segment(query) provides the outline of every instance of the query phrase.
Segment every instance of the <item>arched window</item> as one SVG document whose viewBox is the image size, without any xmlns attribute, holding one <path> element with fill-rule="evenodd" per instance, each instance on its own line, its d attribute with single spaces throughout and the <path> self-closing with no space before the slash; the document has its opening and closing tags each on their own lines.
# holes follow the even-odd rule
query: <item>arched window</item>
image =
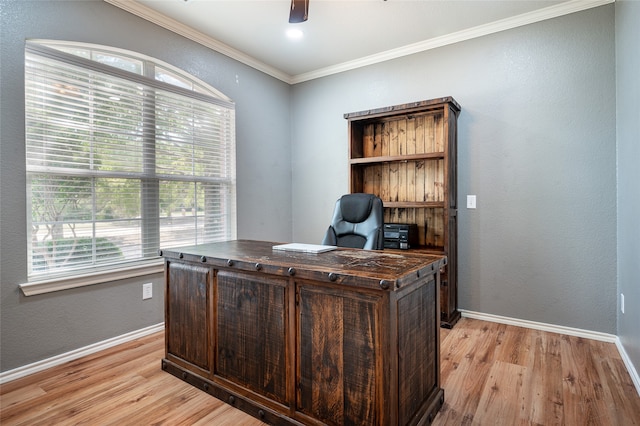
<svg viewBox="0 0 640 426">
<path fill-rule="evenodd" d="M 235 106 L 227 97 L 193 76 L 166 63 L 132 52 L 103 46 L 53 41 L 28 41 L 25 49 L 26 156 L 29 241 L 28 248 L 29 281 L 47 279 L 57 275 L 80 274 L 100 268 L 110 269 L 158 260 L 158 249 L 234 239 L 236 232 Z"/>
</svg>

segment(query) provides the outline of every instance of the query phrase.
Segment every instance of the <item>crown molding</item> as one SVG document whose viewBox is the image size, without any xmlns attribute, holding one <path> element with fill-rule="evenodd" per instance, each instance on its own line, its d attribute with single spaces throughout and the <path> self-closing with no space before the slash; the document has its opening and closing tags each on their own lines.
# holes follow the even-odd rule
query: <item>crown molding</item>
<svg viewBox="0 0 640 426">
<path fill-rule="evenodd" d="M 289 84 L 295 84 L 367 66 L 484 36 L 546 20 L 597 7 L 615 2 L 615 0 L 572 0 L 527 13 L 430 39 L 365 57 L 293 76 L 266 64 L 248 55 L 210 37 L 190 27 L 164 15 L 133 0 L 104 0 L 104 1 L 194 41 L 202 45 Z"/>
<path fill-rule="evenodd" d="M 171 18 L 133 0 L 103 0 L 106 2 L 121 9 L 187 38 L 215 51 L 231 58 L 282 81 L 291 84 L 292 76 L 260 61 L 215 39 Z"/>
<path fill-rule="evenodd" d="M 332 66 L 293 76 L 291 84 L 295 84 L 367 66 L 461 42 L 546 20 L 566 15 L 615 2 L 615 0 L 570 0 L 570 1 L 523 14 L 441 36 L 408 45 Z"/>
</svg>

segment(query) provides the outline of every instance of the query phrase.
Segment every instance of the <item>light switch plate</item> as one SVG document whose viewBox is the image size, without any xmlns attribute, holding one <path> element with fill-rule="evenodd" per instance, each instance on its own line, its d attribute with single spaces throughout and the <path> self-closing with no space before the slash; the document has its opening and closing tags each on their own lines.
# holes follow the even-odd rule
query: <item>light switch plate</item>
<svg viewBox="0 0 640 426">
<path fill-rule="evenodd" d="M 475 209 L 476 207 L 476 195 L 467 195 L 467 208 L 470 209 Z"/>
</svg>

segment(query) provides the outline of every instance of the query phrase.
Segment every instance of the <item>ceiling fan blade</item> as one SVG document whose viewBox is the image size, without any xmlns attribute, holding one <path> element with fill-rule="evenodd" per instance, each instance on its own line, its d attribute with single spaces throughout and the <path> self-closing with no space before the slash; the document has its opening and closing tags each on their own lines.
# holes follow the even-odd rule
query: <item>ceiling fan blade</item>
<svg viewBox="0 0 640 426">
<path fill-rule="evenodd" d="M 308 20 L 308 0 L 291 0 L 291 7 L 290 12 L 289 23 L 300 23 Z"/>
</svg>

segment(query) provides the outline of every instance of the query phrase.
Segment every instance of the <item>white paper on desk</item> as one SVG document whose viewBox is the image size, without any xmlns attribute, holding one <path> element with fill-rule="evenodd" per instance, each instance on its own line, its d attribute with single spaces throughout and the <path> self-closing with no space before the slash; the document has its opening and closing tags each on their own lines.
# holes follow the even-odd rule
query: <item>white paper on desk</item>
<svg viewBox="0 0 640 426">
<path fill-rule="evenodd" d="M 290 251 L 310 253 L 320 253 L 329 251 L 333 250 L 337 248 L 337 246 L 323 245 L 310 244 L 300 243 L 289 243 L 280 245 L 272 246 L 272 249 L 277 250 Z"/>
</svg>

